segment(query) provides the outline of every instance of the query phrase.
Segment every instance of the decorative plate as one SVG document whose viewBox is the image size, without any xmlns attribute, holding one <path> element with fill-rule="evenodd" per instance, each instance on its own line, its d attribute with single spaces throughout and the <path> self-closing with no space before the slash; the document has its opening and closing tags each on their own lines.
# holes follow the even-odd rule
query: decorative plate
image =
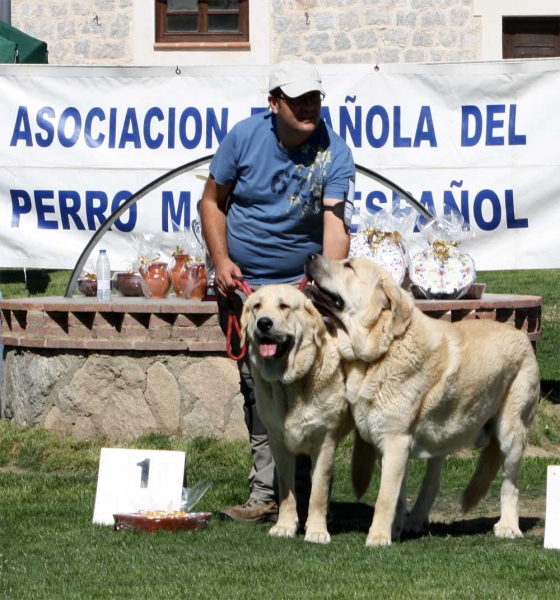
<svg viewBox="0 0 560 600">
<path fill-rule="evenodd" d="M 447 248 L 448 254 L 445 260 L 441 258 L 430 248 L 417 254 L 412 258 L 409 271 L 411 282 L 420 288 L 427 298 L 445 298 L 456 299 L 462 296 L 474 282 L 476 277 L 476 271 L 474 261 L 469 255 L 452 246 Z"/>
<path fill-rule="evenodd" d="M 385 268 L 392 276 L 399 285 L 401 285 L 406 274 L 406 261 L 403 253 L 399 245 L 391 239 L 387 238 L 375 245 L 369 244 L 364 234 L 357 234 L 351 238 L 349 257 L 355 257 L 366 258 Z"/>
</svg>

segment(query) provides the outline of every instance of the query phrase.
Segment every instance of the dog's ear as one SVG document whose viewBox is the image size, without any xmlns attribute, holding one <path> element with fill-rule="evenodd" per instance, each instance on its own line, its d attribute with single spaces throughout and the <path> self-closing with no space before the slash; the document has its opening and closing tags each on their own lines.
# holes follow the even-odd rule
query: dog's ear
<svg viewBox="0 0 560 600">
<path fill-rule="evenodd" d="M 252 307 L 251 297 L 248 297 L 243 307 L 240 324 L 241 328 L 240 346 L 242 347 L 246 344 L 247 336 L 247 330 Z"/>
<path fill-rule="evenodd" d="M 352 338 L 352 344 L 357 357 L 362 360 L 369 362 L 375 361 L 387 352 L 394 338 L 392 323 L 392 310 L 385 309 L 378 312 L 376 321 L 368 328 L 362 328 L 363 335 L 358 337 L 357 332 L 353 332 Z"/>
<path fill-rule="evenodd" d="M 310 299 L 306 297 L 304 300 L 304 307 L 307 312 L 310 316 L 312 320 L 313 324 L 313 332 L 314 336 L 315 344 L 319 347 L 323 345 L 323 341 L 326 334 L 327 329 L 322 316 L 319 312 L 314 306 Z"/>
<path fill-rule="evenodd" d="M 371 305 L 371 324 L 366 329 L 366 335 L 361 338 L 357 336 L 358 331 L 352 333 L 352 344 L 357 357 L 368 362 L 376 360 L 387 352 L 394 339 L 404 334 L 410 322 L 412 314 L 411 301 L 406 292 L 402 291 L 398 285 L 390 275 L 386 274 L 379 278 L 378 288 L 381 293 Z M 383 307 L 375 305 L 382 300 Z"/>
<path fill-rule="evenodd" d="M 389 301 L 392 314 L 392 332 L 394 337 L 399 337 L 404 334 L 411 320 L 412 312 L 411 300 L 407 293 L 402 290 L 391 276 L 382 278 L 382 286 L 385 294 Z"/>
</svg>

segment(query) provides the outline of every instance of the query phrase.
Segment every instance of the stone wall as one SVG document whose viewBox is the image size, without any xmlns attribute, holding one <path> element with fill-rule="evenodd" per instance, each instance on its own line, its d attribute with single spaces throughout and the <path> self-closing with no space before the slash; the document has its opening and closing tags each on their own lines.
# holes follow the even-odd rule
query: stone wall
<svg viewBox="0 0 560 600">
<path fill-rule="evenodd" d="M 262 56 L 261 65 L 289 58 L 301 58 L 317 63 L 370 63 L 468 61 L 481 59 L 481 22 L 473 13 L 474 0 L 251 0 L 255 2 L 269 2 L 269 15 L 272 31 L 271 56 Z M 134 11 L 135 0 L 12 0 L 12 25 L 47 42 L 50 64 L 125 65 L 134 63 L 134 15 L 143 14 L 143 9 Z M 153 1 L 142 0 L 147 6 L 145 18 L 153 19 Z M 177 62 L 188 65 L 188 50 L 178 54 Z M 258 24 L 251 23 L 251 36 L 258 36 Z M 153 38 L 135 42 L 152 46 Z"/>
<path fill-rule="evenodd" d="M 384 63 L 417 62 L 468 61 L 480 59 L 480 20 L 473 16 L 473 0 L 273 0 L 271 11 L 274 59 L 301 58 L 316 62 L 349 64 L 354 63 L 380 64 Z"/>
<path fill-rule="evenodd" d="M 237 366 L 225 353 L 225 340 L 216 322 L 216 304 L 173 298 L 153 302 L 142 298 L 115 297 L 109 302 L 99 302 L 94 298 L 76 296 L 71 298 L 16 299 L 1 300 L 2 320 L 0 338 L 5 354 L 0 390 L 0 418 L 19 426 L 35 426 L 83 438 L 107 437 L 116 440 L 129 440 L 143 434 L 154 432 L 191 438 L 208 435 L 224 439 L 244 439 L 247 435 L 243 419 L 243 400 L 240 393 Z M 541 298 L 533 296 L 485 294 L 480 298 L 463 298 L 459 300 L 416 300 L 417 306 L 431 317 L 452 322 L 483 319 L 502 322 L 525 332 L 534 344 L 542 336 Z"/>
<path fill-rule="evenodd" d="M 239 391 L 239 380 L 236 365 L 228 358 L 217 353 L 203 356 L 182 352 L 153 353 L 145 352 L 97 352 L 6 348 L 2 377 L 2 418 L 18 426 L 39 426 L 52 431 L 89 439 L 105 436 L 111 439 L 127 441 L 145 433 L 157 432 L 168 435 L 177 435 L 189 439 L 199 436 L 214 436 L 223 439 L 246 439 L 247 432 L 243 419 L 243 399 Z"/>
<path fill-rule="evenodd" d="M 133 41 L 133 0 L 11 0 L 11 24 L 28 34 L 47 42 L 50 64 L 108 65 L 132 65 L 133 57 L 132 45 Z M 146 4 L 152 9 L 152 2 L 146 0 Z"/>
<path fill-rule="evenodd" d="M 207 435 L 225 439 L 247 438 L 237 366 L 225 353 L 225 339 L 218 322 L 216 303 L 182 299 L 172 296 L 158 301 L 137 297 L 114 296 L 107 303 L 85 296 L 11 299 L 0 301 L 2 316 L 0 339 L 5 348 L 0 391 L 0 417 L 18 426 L 35 426 L 84 438 L 106 437 L 116 440 L 128 440 L 143 434 L 154 432 L 190 438 Z"/>
</svg>

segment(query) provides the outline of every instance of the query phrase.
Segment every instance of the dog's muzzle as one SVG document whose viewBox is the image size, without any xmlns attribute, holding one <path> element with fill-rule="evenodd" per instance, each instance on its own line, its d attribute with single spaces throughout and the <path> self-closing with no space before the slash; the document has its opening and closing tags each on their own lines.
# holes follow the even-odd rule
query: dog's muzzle
<svg viewBox="0 0 560 600">
<path fill-rule="evenodd" d="M 340 295 L 327 289 L 320 284 L 321 280 L 325 275 L 324 264 L 325 260 L 322 256 L 315 254 L 310 254 L 307 258 L 305 264 L 305 272 L 309 282 L 304 288 L 304 292 L 311 300 L 315 304 L 321 307 L 338 312 L 344 310 L 344 301 Z"/>
<path fill-rule="evenodd" d="M 292 344 L 292 337 L 285 334 L 279 334 L 274 332 L 274 321 L 268 317 L 262 317 L 257 320 L 254 338 L 258 345 L 259 349 L 259 353 L 261 357 L 267 359 L 283 357 L 288 351 Z"/>
</svg>

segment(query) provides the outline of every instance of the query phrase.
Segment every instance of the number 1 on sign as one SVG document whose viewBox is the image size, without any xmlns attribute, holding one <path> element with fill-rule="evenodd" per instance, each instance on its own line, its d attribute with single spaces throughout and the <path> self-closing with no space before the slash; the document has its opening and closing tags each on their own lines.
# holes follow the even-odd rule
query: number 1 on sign
<svg viewBox="0 0 560 600">
<path fill-rule="evenodd" d="M 137 463 L 137 466 L 141 467 L 140 488 L 148 488 L 149 477 L 150 465 L 150 460 L 151 459 L 147 458 Z"/>
</svg>

